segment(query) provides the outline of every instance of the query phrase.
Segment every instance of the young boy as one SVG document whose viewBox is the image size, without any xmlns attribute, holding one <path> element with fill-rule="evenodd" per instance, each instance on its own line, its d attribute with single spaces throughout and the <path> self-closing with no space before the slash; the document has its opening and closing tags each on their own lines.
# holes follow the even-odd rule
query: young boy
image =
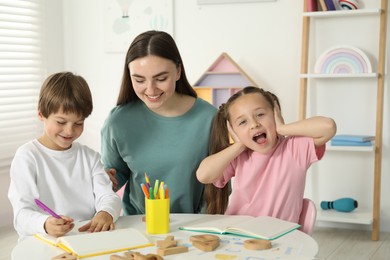
<svg viewBox="0 0 390 260">
<path fill-rule="evenodd" d="M 92 220 L 78 229 L 80 231 L 96 232 L 114 229 L 114 223 L 119 217 L 121 206 L 121 201 L 118 195 L 113 192 L 112 183 L 105 172 L 98 153 L 89 148 L 78 143 L 74 142 L 82 133 L 84 128 L 84 121 L 91 113 L 93 108 L 91 92 L 86 81 L 81 77 L 69 72 L 61 72 L 48 76 L 41 89 L 38 104 L 38 119 L 43 122 L 44 130 L 41 136 L 19 147 L 12 162 L 10 170 L 11 181 L 8 196 L 13 207 L 14 219 L 14 226 L 21 239 L 36 233 L 46 233 L 55 236 L 62 236 L 72 230 L 75 221 Z M 50 215 L 36 205 L 35 199 L 38 199 L 61 217 L 59 218 Z"/>
</svg>

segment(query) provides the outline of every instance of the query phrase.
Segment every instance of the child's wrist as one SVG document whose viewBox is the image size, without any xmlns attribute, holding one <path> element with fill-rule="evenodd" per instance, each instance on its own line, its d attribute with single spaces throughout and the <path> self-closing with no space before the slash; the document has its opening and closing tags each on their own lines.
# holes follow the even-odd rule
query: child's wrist
<svg viewBox="0 0 390 260">
<path fill-rule="evenodd" d="M 242 152 L 246 150 L 246 146 L 242 143 L 240 142 L 236 142 L 232 144 L 231 143 L 231 147 L 235 147 L 234 148 L 237 153 L 237 155 L 241 154 Z"/>
</svg>

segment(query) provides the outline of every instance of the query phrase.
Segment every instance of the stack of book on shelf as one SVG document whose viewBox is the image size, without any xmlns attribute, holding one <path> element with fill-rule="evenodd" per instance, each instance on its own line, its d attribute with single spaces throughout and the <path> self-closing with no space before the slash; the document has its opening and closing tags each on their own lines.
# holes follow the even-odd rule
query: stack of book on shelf
<svg viewBox="0 0 390 260">
<path fill-rule="evenodd" d="M 336 10 L 341 9 L 340 5 L 338 0 L 304 0 L 307 1 L 307 12 L 324 11 L 332 11 Z"/>
<path fill-rule="evenodd" d="M 331 140 L 331 145 L 334 146 L 372 146 L 372 141 L 376 140 L 375 139 L 375 136 L 363 135 L 335 135 Z"/>
</svg>

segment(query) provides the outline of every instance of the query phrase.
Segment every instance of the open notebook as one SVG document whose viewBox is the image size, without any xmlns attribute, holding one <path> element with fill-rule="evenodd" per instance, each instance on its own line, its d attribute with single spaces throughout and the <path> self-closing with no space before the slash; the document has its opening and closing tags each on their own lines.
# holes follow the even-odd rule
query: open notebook
<svg viewBox="0 0 390 260">
<path fill-rule="evenodd" d="M 71 234 L 61 237 L 56 238 L 47 234 L 40 234 L 42 233 L 35 234 L 35 237 L 50 244 L 61 248 L 67 252 L 71 253 L 79 258 L 82 258 L 112 253 L 145 247 L 152 246 L 153 245 L 146 236 L 136 229 L 130 228 L 125 229 L 118 229 L 111 231 L 107 231 L 91 233 L 83 233 Z"/>
<path fill-rule="evenodd" d="M 261 216 L 257 217 L 247 216 L 225 215 L 213 215 L 211 221 L 198 221 L 188 226 L 179 227 L 179 229 L 183 230 L 219 234 L 232 234 L 252 238 L 272 240 L 282 236 L 300 227 L 299 224 L 267 216 Z"/>
</svg>

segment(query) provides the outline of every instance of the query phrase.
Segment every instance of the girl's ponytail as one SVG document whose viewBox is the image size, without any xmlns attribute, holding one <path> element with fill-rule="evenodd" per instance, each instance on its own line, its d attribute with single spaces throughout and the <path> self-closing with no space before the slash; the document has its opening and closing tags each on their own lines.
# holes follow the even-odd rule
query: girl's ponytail
<svg viewBox="0 0 390 260">
<path fill-rule="evenodd" d="M 222 104 L 219 108 L 218 112 L 215 116 L 213 122 L 211 131 L 211 135 L 209 145 L 209 154 L 214 154 L 224 149 L 230 145 L 229 138 L 229 134 L 227 126 L 227 118 L 226 105 Z M 226 210 L 228 203 L 228 197 L 230 193 L 230 183 L 225 185 L 223 188 L 218 188 L 211 184 L 205 184 L 204 196 L 207 206 L 206 213 L 211 214 L 223 214 Z"/>
</svg>

